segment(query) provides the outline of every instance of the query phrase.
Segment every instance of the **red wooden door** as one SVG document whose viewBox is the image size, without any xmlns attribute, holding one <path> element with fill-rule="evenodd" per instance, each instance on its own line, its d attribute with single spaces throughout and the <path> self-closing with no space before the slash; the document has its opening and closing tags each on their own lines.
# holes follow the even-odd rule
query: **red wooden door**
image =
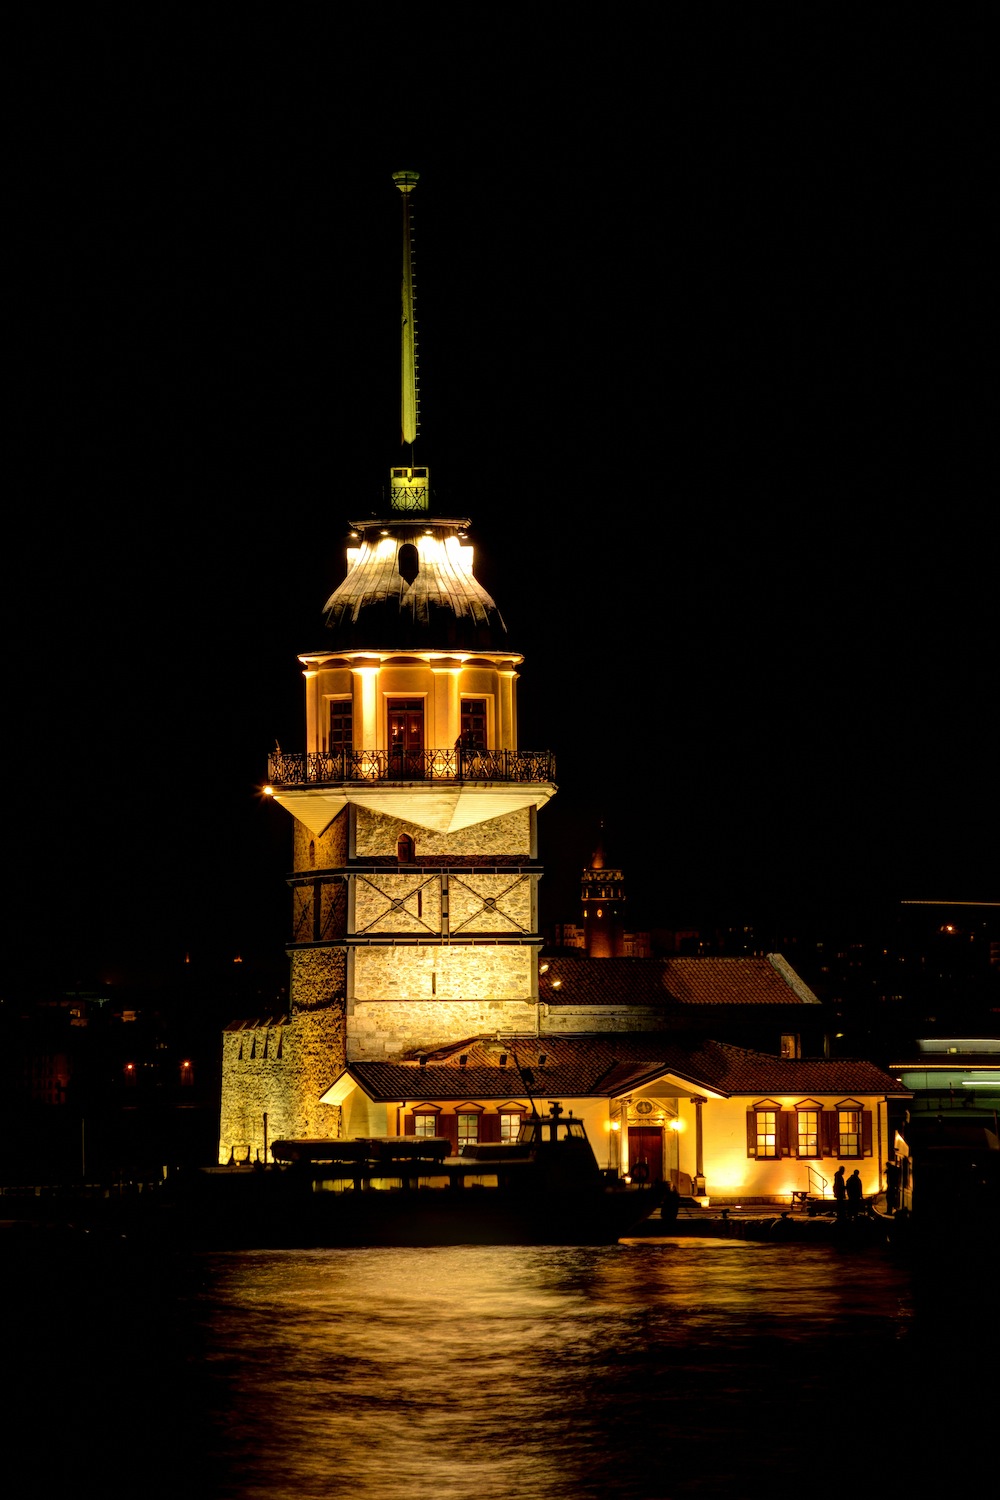
<svg viewBox="0 0 1000 1500">
<path fill-rule="evenodd" d="M 637 1165 L 645 1164 L 647 1180 L 652 1183 L 660 1182 L 663 1178 L 663 1130 L 662 1126 L 630 1125 L 628 1129 L 628 1143 L 629 1171 L 633 1174 Z"/>
</svg>

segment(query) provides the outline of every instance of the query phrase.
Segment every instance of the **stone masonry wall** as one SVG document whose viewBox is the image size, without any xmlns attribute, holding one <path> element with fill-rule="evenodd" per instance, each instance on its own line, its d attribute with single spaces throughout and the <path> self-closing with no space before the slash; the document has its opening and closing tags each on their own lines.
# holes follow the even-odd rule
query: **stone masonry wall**
<svg viewBox="0 0 1000 1500">
<path fill-rule="evenodd" d="M 314 835 L 305 824 L 293 818 L 293 869 L 297 874 L 313 869 L 341 868 L 347 864 L 348 850 L 348 811 L 345 807 L 320 835 Z"/>
<path fill-rule="evenodd" d="M 411 1000 L 404 1003 L 383 1002 L 355 1005 L 347 1021 L 347 1046 L 349 1060 L 391 1058 L 420 1047 L 432 1047 L 478 1035 L 524 1035 L 533 1032 L 538 1008 L 533 1004 L 492 1000 L 476 1002 L 461 1001 L 425 1002 Z"/>
<path fill-rule="evenodd" d="M 336 1137 L 340 1130 L 340 1108 L 319 1103 L 320 1096 L 331 1085 L 344 1063 L 344 1019 L 342 1009 L 328 1007 L 313 1013 L 303 1013 L 282 1024 L 250 1026 L 224 1033 L 219 1162 L 265 1159 L 264 1118 L 267 1113 L 267 1146 L 279 1138 Z"/>
<path fill-rule="evenodd" d="M 617 1033 L 669 1031 L 675 1029 L 677 1023 L 655 1009 L 616 1007 L 551 1007 L 543 1005 L 540 1009 L 540 1027 L 543 1034 Z"/>
<path fill-rule="evenodd" d="M 398 836 L 407 834 L 414 839 L 416 861 L 426 856 L 470 855 L 485 859 L 491 856 L 512 856 L 524 859 L 530 858 L 531 842 L 530 810 L 524 809 L 468 827 L 445 833 L 436 832 L 390 815 L 359 806 L 357 813 L 355 836 L 355 853 L 360 858 L 396 857 Z"/>
<path fill-rule="evenodd" d="M 441 932 L 442 876 L 436 873 L 400 873 L 379 870 L 355 877 L 355 931 L 359 933 L 390 933 L 437 934 Z M 496 875 L 449 873 L 448 878 L 451 934 L 497 933 L 511 935 L 532 931 L 532 877 L 513 872 Z"/>
<path fill-rule="evenodd" d="M 430 1001 L 517 1000 L 533 1005 L 533 982 L 536 960 L 534 947 L 485 945 L 481 946 L 373 947 L 354 950 L 353 1002 L 370 1000 L 426 1000 Z"/>
</svg>

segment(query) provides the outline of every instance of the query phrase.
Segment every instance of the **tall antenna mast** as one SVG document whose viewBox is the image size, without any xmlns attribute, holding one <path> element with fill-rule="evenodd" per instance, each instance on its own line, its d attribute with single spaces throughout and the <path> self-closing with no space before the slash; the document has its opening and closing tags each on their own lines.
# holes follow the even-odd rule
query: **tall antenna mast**
<svg viewBox="0 0 1000 1500">
<path fill-rule="evenodd" d="M 414 302 L 413 261 L 410 196 L 419 179 L 419 173 L 404 171 L 391 174 L 402 196 L 403 238 L 402 311 L 401 378 L 401 419 L 402 441 L 412 446 L 419 432 L 419 398 L 417 368 L 417 346 Z"/>
</svg>

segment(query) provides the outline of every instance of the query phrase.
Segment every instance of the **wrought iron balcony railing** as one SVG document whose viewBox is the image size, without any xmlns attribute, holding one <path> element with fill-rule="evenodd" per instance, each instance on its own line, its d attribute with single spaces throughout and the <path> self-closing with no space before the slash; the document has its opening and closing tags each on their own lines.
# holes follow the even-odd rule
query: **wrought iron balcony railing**
<svg viewBox="0 0 1000 1500">
<path fill-rule="evenodd" d="M 555 759 L 550 751 L 469 750 L 463 747 L 449 749 L 413 751 L 349 751 L 290 753 L 279 751 L 270 754 L 268 760 L 268 780 L 272 786 L 289 787 L 376 781 L 516 782 L 549 783 L 555 780 Z"/>
</svg>

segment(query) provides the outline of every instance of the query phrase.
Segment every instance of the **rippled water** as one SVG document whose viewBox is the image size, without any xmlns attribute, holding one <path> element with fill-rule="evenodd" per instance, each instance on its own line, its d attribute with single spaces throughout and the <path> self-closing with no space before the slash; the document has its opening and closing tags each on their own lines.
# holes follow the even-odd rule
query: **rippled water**
<svg viewBox="0 0 1000 1500">
<path fill-rule="evenodd" d="M 567 1500 L 598 1495 L 647 1500 L 698 1495 L 742 1496 L 800 1484 L 809 1494 L 874 1493 L 918 1452 L 941 1403 L 940 1382 L 967 1384 L 965 1455 L 979 1438 L 981 1388 L 991 1380 L 992 1362 L 963 1354 L 979 1307 L 987 1340 L 996 1296 L 952 1275 L 921 1277 L 885 1250 L 846 1254 L 827 1246 L 688 1239 L 589 1249 L 525 1248 L 231 1253 L 168 1263 L 154 1276 L 136 1268 L 117 1286 L 98 1286 L 98 1301 L 50 1297 L 44 1330 L 53 1358 L 34 1349 L 38 1398 L 66 1447 L 40 1454 L 64 1480 L 92 1467 L 104 1477 L 104 1493 L 202 1495 L 225 1500 L 282 1500 L 286 1497 L 426 1497 L 430 1500 Z"/>
</svg>

